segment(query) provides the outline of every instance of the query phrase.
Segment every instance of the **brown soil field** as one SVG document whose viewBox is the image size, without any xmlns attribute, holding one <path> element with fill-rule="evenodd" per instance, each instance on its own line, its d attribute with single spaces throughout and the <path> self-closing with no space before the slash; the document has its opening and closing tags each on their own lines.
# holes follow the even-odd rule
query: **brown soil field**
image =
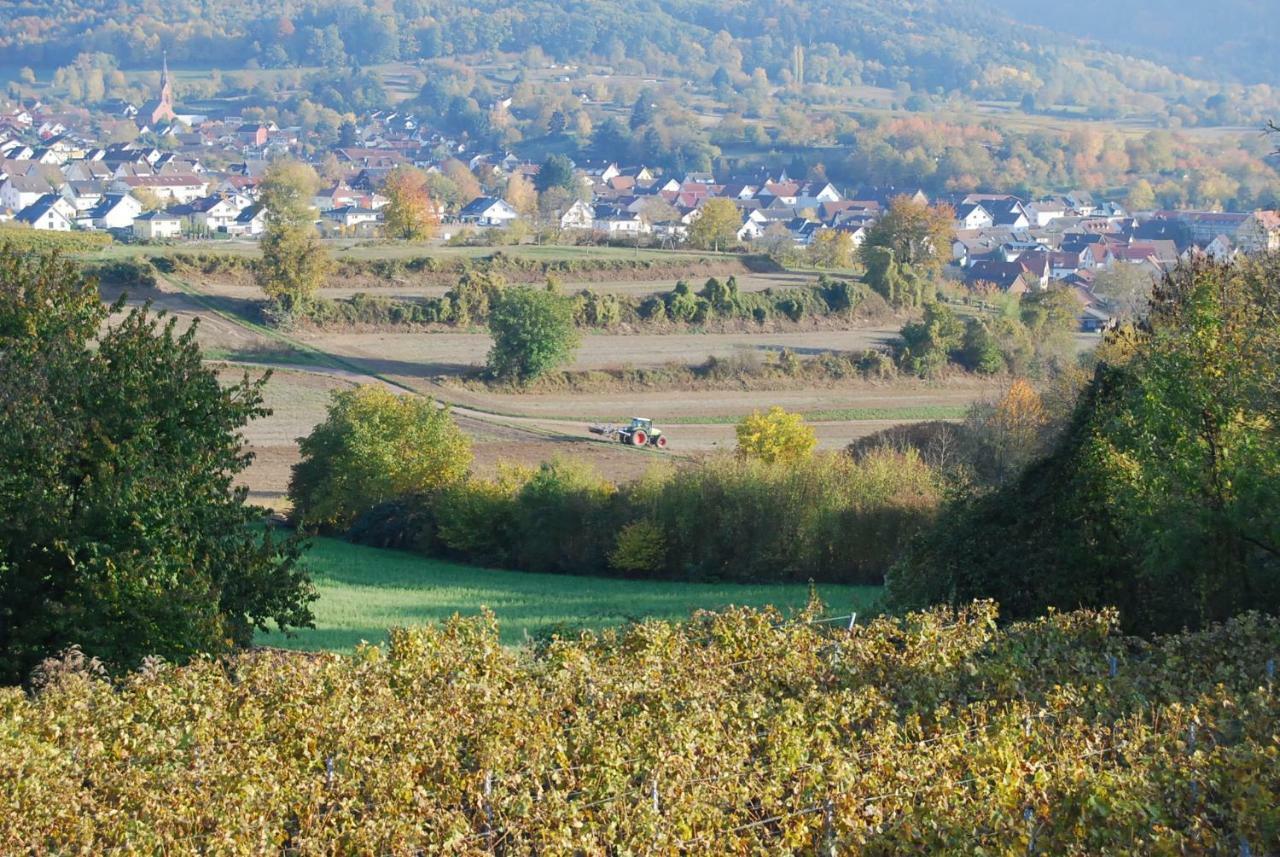
<svg viewBox="0 0 1280 857">
<path fill-rule="evenodd" d="M 771 334 L 739 333 L 708 333 L 636 334 L 592 333 L 584 335 L 571 368 L 582 370 L 634 366 L 660 366 L 671 362 L 700 363 L 710 356 L 727 357 L 737 353 L 791 351 L 803 355 L 864 350 L 888 345 L 899 333 L 896 325 L 849 330 L 800 331 Z M 405 332 L 345 333 L 311 332 L 299 335 L 300 340 L 352 361 L 368 372 L 423 377 L 458 374 L 483 363 L 492 341 L 487 333 L 421 333 Z"/>
</svg>

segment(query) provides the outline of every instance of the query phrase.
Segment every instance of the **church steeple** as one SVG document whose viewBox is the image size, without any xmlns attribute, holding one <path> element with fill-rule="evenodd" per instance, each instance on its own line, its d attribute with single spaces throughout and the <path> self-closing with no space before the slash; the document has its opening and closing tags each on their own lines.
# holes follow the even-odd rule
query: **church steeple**
<svg viewBox="0 0 1280 857">
<path fill-rule="evenodd" d="M 160 82 L 160 98 L 162 103 L 171 104 L 172 100 L 172 90 L 167 63 L 167 51 L 163 53 L 162 66 L 162 74 Z"/>
<path fill-rule="evenodd" d="M 163 57 L 159 91 L 156 98 L 145 105 L 138 116 L 138 121 L 141 126 L 150 127 L 155 127 L 167 122 L 173 122 L 176 118 L 173 103 L 172 81 L 169 74 L 166 51 Z"/>
</svg>

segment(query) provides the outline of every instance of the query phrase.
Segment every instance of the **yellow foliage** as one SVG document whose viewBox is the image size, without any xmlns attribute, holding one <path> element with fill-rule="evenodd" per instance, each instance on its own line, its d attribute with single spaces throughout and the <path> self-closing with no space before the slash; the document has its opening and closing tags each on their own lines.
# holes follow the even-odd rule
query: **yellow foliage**
<svg viewBox="0 0 1280 857">
<path fill-rule="evenodd" d="M 806 425 L 802 415 L 789 413 L 775 405 L 766 413 L 754 412 L 737 425 L 738 454 L 743 457 L 759 459 L 769 463 L 795 461 L 809 458 L 817 444 L 817 438 L 812 428 Z"/>
</svg>

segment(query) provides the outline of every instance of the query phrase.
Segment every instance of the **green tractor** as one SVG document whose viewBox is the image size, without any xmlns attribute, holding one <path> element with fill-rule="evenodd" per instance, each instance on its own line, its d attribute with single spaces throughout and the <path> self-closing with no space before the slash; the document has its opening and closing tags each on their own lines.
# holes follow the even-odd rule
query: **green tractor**
<svg viewBox="0 0 1280 857">
<path fill-rule="evenodd" d="M 605 425 L 591 425 L 588 430 L 592 433 L 603 436 L 630 446 L 639 447 L 651 446 L 661 449 L 667 449 L 668 441 L 661 429 L 654 428 L 651 419 L 643 418 L 632 418 L 630 424 L 625 426 Z"/>
</svg>

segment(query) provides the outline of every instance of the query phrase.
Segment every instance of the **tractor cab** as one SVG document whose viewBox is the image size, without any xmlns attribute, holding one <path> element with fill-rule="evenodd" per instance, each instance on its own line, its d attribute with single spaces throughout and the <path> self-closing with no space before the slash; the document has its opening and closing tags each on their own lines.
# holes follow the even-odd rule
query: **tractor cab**
<svg viewBox="0 0 1280 857">
<path fill-rule="evenodd" d="M 630 429 L 633 430 L 639 429 L 648 433 L 652 432 L 652 419 L 633 417 L 630 424 Z"/>
</svg>

